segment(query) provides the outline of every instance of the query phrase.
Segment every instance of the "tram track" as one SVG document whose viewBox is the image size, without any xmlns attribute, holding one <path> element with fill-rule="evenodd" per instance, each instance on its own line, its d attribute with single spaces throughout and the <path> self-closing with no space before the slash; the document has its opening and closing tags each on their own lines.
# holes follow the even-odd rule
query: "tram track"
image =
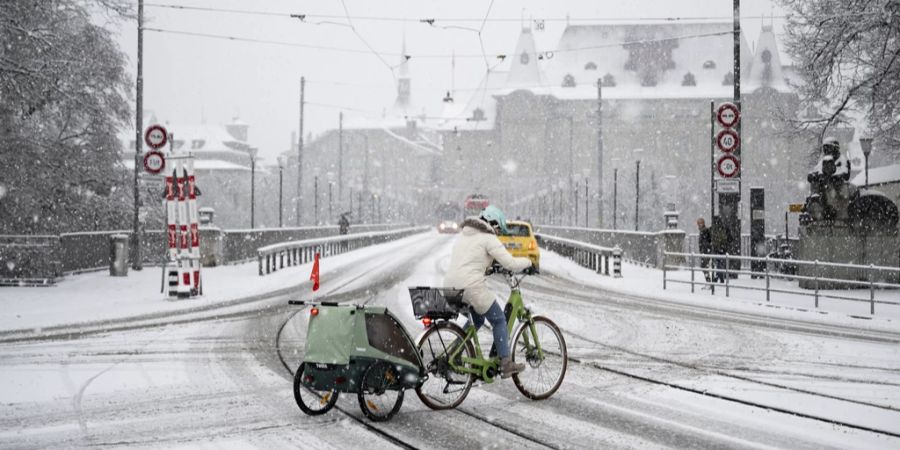
<svg viewBox="0 0 900 450">
<path fill-rule="evenodd" d="M 644 382 L 721 400 L 791 415 L 830 424 L 892 437 L 900 438 L 900 433 L 876 428 L 818 415 L 776 406 L 723 394 L 714 393 L 707 390 L 682 385 L 677 383 L 635 373 L 605 364 L 583 358 L 566 355 L 569 361 L 591 368 Z M 629 349 L 619 345 L 607 344 L 571 331 L 563 331 L 567 335 L 596 346 L 626 354 L 659 364 L 663 364 L 767 387 L 830 400 L 844 402 L 891 412 L 900 412 L 900 408 L 891 406 L 843 397 L 767 381 L 759 380 L 746 376 L 730 373 L 720 368 L 714 368 L 692 363 L 647 354 Z M 596 307 L 596 298 L 579 293 L 566 292 L 546 286 L 534 285 L 528 288 Z M 853 334 L 829 330 L 818 332 L 831 337 L 851 337 L 857 339 L 870 339 L 879 342 L 894 342 L 890 337 Z M 789 329 L 789 331 L 805 333 L 817 333 L 804 326 Z M 645 300 L 641 297 L 622 295 L 629 300 Z M 782 332 L 786 329 L 782 326 L 770 326 Z M 597 288 L 606 296 L 612 294 Z M 704 319 L 710 319 L 705 313 L 700 315 Z"/>
</svg>

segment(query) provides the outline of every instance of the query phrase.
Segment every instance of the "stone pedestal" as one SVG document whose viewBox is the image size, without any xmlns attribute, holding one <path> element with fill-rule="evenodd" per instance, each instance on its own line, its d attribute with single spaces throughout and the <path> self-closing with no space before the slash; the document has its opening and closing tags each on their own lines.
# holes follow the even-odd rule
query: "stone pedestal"
<svg viewBox="0 0 900 450">
<path fill-rule="evenodd" d="M 664 257 L 665 252 L 674 252 L 679 253 L 684 251 L 684 242 L 687 234 L 681 230 L 676 230 L 666 230 L 658 233 L 657 248 L 657 268 L 662 268 L 664 264 L 670 266 L 682 266 L 686 265 L 686 257 L 670 255 Z"/>
<path fill-rule="evenodd" d="M 225 232 L 215 226 L 204 226 L 199 229 L 200 233 L 200 243 L 201 265 L 204 267 L 214 267 L 225 263 L 225 252 L 224 248 Z"/>
<path fill-rule="evenodd" d="M 802 260 L 852 264 L 897 267 L 900 262 L 900 238 L 896 229 L 876 232 L 866 232 L 846 226 L 816 223 L 800 227 L 799 241 L 795 258 Z M 820 266 L 817 270 L 813 265 L 801 264 L 798 268 L 798 275 L 812 277 L 817 273 L 818 277 L 868 281 L 868 270 Z M 818 289 L 843 289 L 859 288 L 863 286 L 845 283 L 818 281 Z M 898 283 L 900 278 L 899 274 L 875 271 L 874 281 Z M 816 280 L 799 280 L 799 287 L 806 289 L 816 289 Z"/>
</svg>

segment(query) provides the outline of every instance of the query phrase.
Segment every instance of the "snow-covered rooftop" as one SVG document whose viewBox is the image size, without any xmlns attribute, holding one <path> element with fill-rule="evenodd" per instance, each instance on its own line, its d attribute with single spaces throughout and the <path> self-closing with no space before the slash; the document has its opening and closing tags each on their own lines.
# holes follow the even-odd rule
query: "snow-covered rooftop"
<svg viewBox="0 0 900 450">
<path fill-rule="evenodd" d="M 869 167 L 869 185 L 876 185 L 900 182 L 900 164 L 896 164 L 892 165 L 873 168 Z M 857 186 L 864 186 L 866 181 L 866 176 L 864 168 L 851 180 L 851 183 Z"/>
</svg>

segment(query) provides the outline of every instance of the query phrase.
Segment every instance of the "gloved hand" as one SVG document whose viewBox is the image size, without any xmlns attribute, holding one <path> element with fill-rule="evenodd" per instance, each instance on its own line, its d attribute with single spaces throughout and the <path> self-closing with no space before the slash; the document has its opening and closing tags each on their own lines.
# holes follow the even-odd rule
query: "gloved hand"
<svg viewBox="0 0 900 450">
<path fill-rule="evenodd" d="M 535 266 L 533 262 L 531 263 L 533 264 L 522 272 L 528 275 L 534 275 L 539 274 L 539 268 Z"/>
</svg>

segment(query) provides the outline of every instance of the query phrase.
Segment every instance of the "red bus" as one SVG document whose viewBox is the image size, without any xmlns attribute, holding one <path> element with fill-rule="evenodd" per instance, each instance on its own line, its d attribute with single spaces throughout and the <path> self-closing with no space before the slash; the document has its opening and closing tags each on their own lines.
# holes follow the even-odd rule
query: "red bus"
<svg viewBox="0 0 900 450">
<path fill-rule="evenodd" d="M 484 208 L 486 208 L 490 203 L 486 196 L 479 194 L 474 194 L 467 197 L 464 202 L 464 217 L 474 216 L 478 216 Z"/>
</svg>

